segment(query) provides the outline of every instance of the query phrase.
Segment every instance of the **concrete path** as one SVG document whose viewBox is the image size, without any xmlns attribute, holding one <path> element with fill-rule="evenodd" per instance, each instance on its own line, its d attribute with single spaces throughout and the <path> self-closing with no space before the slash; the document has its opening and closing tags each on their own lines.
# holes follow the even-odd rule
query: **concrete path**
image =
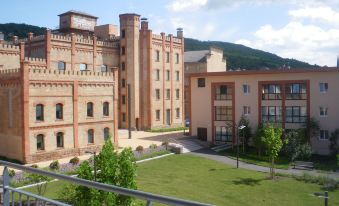
<svg viewBox="0 0 339 206">
<path fill-rule="evenodd" d="M 202 157 L 220 162 L 226 164 L 234 166 L 236 166 L 236 160 L 230 158 L 225 156 L 220 155 L 212 150 L 208 148 L 204 148 L 204 149 L 199 150 L 189 153 L 191 154 Z M 287 170 L 283 169 L 275 169 L 277 173 L 286 174 L 298 175 L 302 175 L 305 173 L 309 174 L 313 176 L 325 176 L 334 179 L 339 179 L 339 172 L 319 172 L 315 170 L 310 171 L 306 170 L 299 170 L 291 168 Z M 241 168 L 262 172 L 269 173 L 270 168 L 242 162 L 239 161 L 239 167 Z"/>
</svg>

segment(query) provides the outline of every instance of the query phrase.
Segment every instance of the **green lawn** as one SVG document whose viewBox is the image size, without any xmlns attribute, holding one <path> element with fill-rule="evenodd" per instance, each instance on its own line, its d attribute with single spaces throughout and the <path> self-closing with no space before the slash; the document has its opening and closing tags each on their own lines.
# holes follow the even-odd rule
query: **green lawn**
<svg viewBox="0 0 339 206">
<path fill-rule="evenodd" d="M 312 193 L 323 191 L 319 185 L 298 181 L 292 178 L 286 177 L 280 177 L 276 180 L 272 181 L 267 179 L 268 174 L 241 169 L 239 169 L 210 160 L 190 155 L 172 155 L 164 158 L 138 164 L 137 169 L 138 174 L 137 178 L 138 188 L 140 190 L 187 199 L 218 205 L 241 206 L 245 205 L 254 206 L 272 205 L 291 206 L 295 205 L 298 206 L 316 206 L 323 205 L 322 199 L 311 196 Z M 50 184 L 45 195 L 51 198 L 57 198 L 57 194 L 64 182 L 55 182 Z M 329 205 L 339 205 L 339 190 L 329 191 Z M 32 187 L 29 191 L 36 191 Z"/>
</svg>

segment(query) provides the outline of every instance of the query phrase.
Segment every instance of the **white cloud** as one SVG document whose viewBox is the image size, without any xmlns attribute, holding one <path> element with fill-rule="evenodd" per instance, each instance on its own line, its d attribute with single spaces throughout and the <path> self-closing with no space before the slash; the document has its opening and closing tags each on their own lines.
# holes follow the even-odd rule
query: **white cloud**
<svg viewBox="0 0 339 206">
<path fill-rule="evenodd" d="M 334 11 L 331 7 L 325 6 L 321 6 L 323 7 L 312 7 L 300 8 L 295 10 L 291 10 L 289 11 L 289 15 L 297 19 L 309 19 L 323 22 L 332 24 L 337 25 L 339 24 L 339 12 Z"/>
<path fill-rule="evenodd" d="M 333 66 L 336 61 L 336 51 L 339 51 L 339 29 L 327 29 L 327 30 L 315 25 L 305 25 L 300 22 L 292 21 L 286 25 L 279 29 L 275 29 L 270 25 L 266 25 L 259 28 L 254 34 L 254 40 L 242 39 L 235 42 L 237 43 L 256 48 L 275 53 L 281 56 L 289 58 L 294 58 L 308 62 L 312 64 L 317 64 Z"/>
<path fill-rule="evenodd" d="M 174 1 L 168 5 L 168 8 L 172 11 L 177 12 L 191 10 L 189 11 L 193 11 L 197 9 L 198 9 L 207 4 L 208 0 L 176 0 Z"/>
</svg>

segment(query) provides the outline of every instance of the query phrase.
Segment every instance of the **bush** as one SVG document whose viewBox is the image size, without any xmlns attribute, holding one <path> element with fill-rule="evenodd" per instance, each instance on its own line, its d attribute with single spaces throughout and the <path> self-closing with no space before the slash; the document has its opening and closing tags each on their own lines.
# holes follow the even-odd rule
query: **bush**
<svg viewBox="0 0 339 206">
<path fill-rule="evenodd" d="M 337 181 L 333 179 L 329 178 L 325 176 L 313 176 L 306 173 L 305 173 L 301 176 L 294 176 L 295 179 L 299 181 L 303 181 L 307 183 L 311 183 L 321 185 L 323 189 L 328 190 L 333 190 L 339 188 L 339 181 Z"/>
<path fill-rule="evenodd" d="M 80 161 L 81 160 L 77 157 L 72 157 L 74 158 L 70 159 L 69 163 L 73 164 L 74 165 L 78 165 Z"/>
<path fill-rule="evenodd" d="M 10 169 L 8 170 L 9 176 L 10 178 L 11 176 L 11 178 L 15 176 L 15 171 Z"/>
<path fill-rule="evenodd" d="M 153 143 L 154 144 L 152 144 L 148 147 L 151 149 L 156 149 L 157 147 L 157 145 Z"/>
<path fill-rule="evenodd" d="M 55 170 L 59 170 L 60 166 L 60 165 L 58 161 L 59 160 L 56 160 L 52 162 L 49 166 L 50 169 Z"/>
<path fill-rule="evenodd" d="M 307 141 L 306 137 L 305 136 L 305 131 L 304 129 L 300 129 L 298 130 L 294 130 L 287 133 L 285 137 L 287 143 L 284 145 L 282 150 L 284 154 L 285 155 L 292 161 L 296 160 L 297 159 L 308 160 L 311 156 L 312 152 L 311 147 Z"/>
<path fill-rule="evenodd" d="M 144 149 L 143 146 L 139 145 L 136 149 L 136 151 L 139 151 L 137 152 L 142 153 Z"/>
<path fill-rule="evenodd" d="M 38 166 L 39 165 L 34 164 L 30 166 L 33 168 L 36 168 L 37 170 Z"/>
</svg>

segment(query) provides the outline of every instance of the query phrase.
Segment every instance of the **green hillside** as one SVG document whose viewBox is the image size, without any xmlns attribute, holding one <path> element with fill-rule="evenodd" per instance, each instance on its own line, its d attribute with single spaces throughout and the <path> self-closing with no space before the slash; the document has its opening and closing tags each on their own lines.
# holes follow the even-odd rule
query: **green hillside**
<svg viewBox="0 0 339 206">
<path fill-rule="evenodd" d="M 211 46 L 215 46 L 223 49 L 227 62 L 228 69 L 238 69 L 238 68 L 251 70 L 256 69 L 268 68 L 275 69 L 282 67 L 284 65 L 288 65 L 292 68 L 306 68 L 317 66 L 315 65 L 311 65 L 305 62 L 299 61 L 294 59 L 290 59 L 282 58 L 274 54 L 255 49 L 250 48 L 242 45 L 232 43 L 216 41 L 201 41 L 189 38 L 185 38 L 185 51 L 198 50 L 207 50 Z M 27 33 L 32 32 L 36 35 L 44 34 L 46 29 L 47 28 L 24 24 L 7 23 L 5 24 L 0 24 L 0 32 L 3 32 L 5 35 L 5 39 L 9 40 L 11 36 L 15 35 L 21 38 L 27 38 Z"/>
<path fill-rule="evenodd" d="M 27 38 L 27 34 L 30 32 L 33 32 L 35 36 L 36 35 L 41 35 L 45 33 L 46 28 L 42 27 L 35 26 L 31 25 L 23 24 L 9 23 L 5 23 L 7 24 L 0 24 L 0 32 L 4 33 L 5 35 L 5 40 L 10 40 L 11 36 L 17 36 L 20 38 Z"/>
<path fill-rule="evenodd" d="M 250 48 L 242 45 L 232 43 L 216 41 L 201 41 L 189 38 L 185 38 L 185 51 L 200 50 L 207 50 L 211 46 L 215 46 L 224 50 L 224 55 L 227 60 L 227 65 L 228 69 L 238 69 L 238 68 L 250 70 L 257 69 L 261 69 L 267 67 L 271 69 L 275 69 L 280 68 L 284 65 L 288 65 L 292 68 L 305 68 L 314 67 L 318 65 L 311 65 L 305 62 L 300 61 L 293 59 L 282 58 L 274 54 L 255 49 Z"/>
</svg>

